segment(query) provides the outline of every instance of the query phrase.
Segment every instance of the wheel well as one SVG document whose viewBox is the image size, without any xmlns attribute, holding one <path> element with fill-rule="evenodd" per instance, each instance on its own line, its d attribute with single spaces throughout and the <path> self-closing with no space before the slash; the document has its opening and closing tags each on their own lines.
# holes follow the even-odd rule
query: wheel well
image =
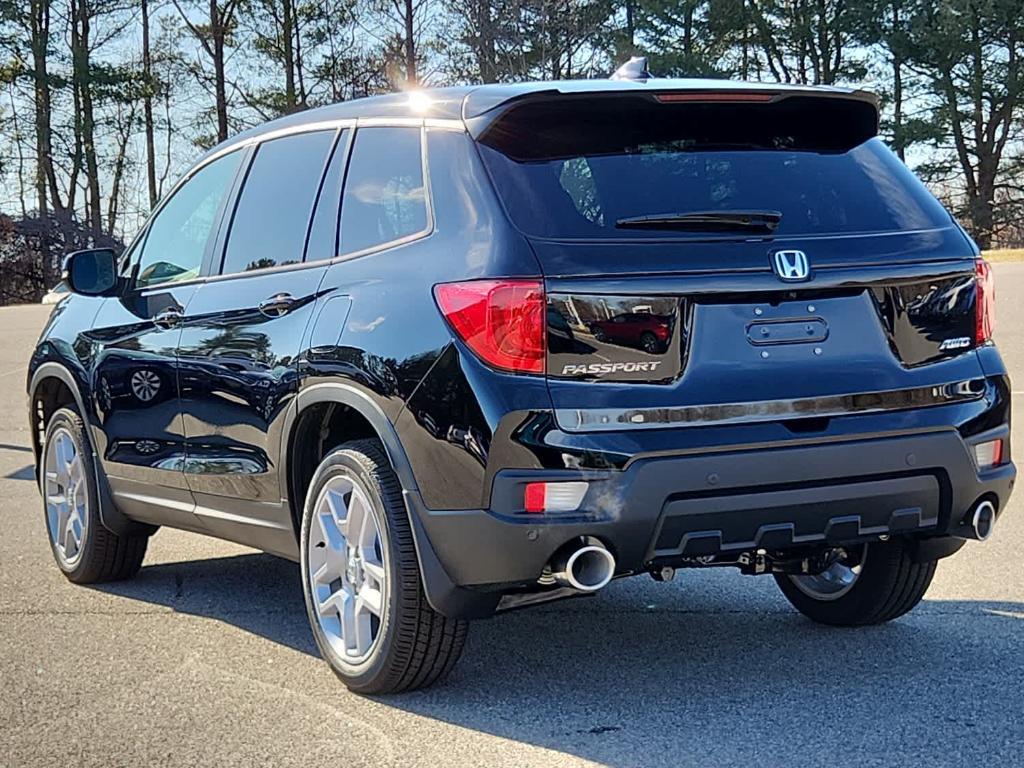
<svg viewBox="0 0 1024 768">
<path fill-rule="evenodd" d="M 309 484 L 316 470 L 326 455 L 341 444 L 354 440 L 368 438 L 379 439 L 379 435 L 367 418 L 354 408 L 337 402 L 315 403 L 301 412 L 292 430 L 287 450 L 289 499 L 294 532 L 298 537 Z"/>
<path fill-rule="evenodd" d="M 48 376 L 40 381 L 33 394 L 32 403 L 32 441 L 34 453 L 38 464 L 40 454 L 47 426 L 54 412 L 63 407 L 76 404 L 76 399 L 70 387 L 62 380 L 54 376 Z"/>
</svg>

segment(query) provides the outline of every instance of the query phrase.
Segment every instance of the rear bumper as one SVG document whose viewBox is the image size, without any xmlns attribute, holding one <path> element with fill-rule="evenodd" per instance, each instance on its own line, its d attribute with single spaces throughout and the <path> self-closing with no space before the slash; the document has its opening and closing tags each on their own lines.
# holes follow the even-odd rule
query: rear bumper
<svg viewBox="0 0 1024 768">
<path fill-rule="evenodd" d="M 516 585 L 534 584 L 557 549 L 581 535 L 598 537 L 615 554 L 618 573 L 634 572 L 695 557 L 755 549 L 782 550 L 808 545 L 853 543 L 887 534 L 924 538 L 970 536 L 963 517 L 983 496 L 991 499 L 1000 515 L 1010 495 L 1016 472 L 1012 462 L 979 474 L 969 446 L 955 429 L 836 442 L 809 442 L 798 446 L 704 453 L 637 456 L 618 471 L 503 470 L 494 477 L 490 510 L 439 511 L 426 509 L 415 494 L 406 495 L 418 527 L 450 582 L 465 592 L 496 593 Z M 579 513 L 565 515 L 528 515 L 522 512 L 523 485 L 537 480 L 588 480 L 590 486 Z M 973 438 L 971 442 L 1009 434 L 1005 425 Z"/>
</svg>

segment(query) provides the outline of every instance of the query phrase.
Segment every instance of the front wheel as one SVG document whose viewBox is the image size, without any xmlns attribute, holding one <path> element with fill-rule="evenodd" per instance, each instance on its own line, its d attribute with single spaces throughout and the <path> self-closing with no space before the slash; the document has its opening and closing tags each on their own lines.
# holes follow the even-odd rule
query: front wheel
<svg viewBox="0 0 1024 768">
<path fill-rule="evenodd" d="M 461 653 L 466 636 L 467 622 L 446 618 L 431 608 L 423 591 L 412 533 L 398 480 L 377 441 L 362 440 L 348 443 L 326 456 L 310 483 L 301 529 L 301 569 L 307 611 L 318 648 L 334 672 L 353 691 L 368 694 L 392 693 L 428 686 L 449 672 Z"/>
<path fill-rule="evenodd" d="M 148 536 L 117 535 L 103 524 L 100 512 L 101 497 L 96 484 L 96 470 L 85 425 L 79 413 L 73 407 L 64 407 L 56 411 L 50 419 L 44 436 L 40 474 L 40 488 L 43 498 L 45 521 L 51 548 L 57 565 L 71 582 L 85 584 L 127 579 L 135 574 L 141 566 L 148 543 Z"/>
<path fill-rule="evenodd" d="M 811 575 L 776 574 L 775 578 L 783 594 L 798 611 L 816 622 L 836 626 L 859 626 L 887 622 L 903 615 L 915 607 L 924 596 L 934 576 L 936 561 L 916 562 L 912 559 L 903 540 L 896 539 L 847 548 L 844 555 L 819 574 Z"/>
</svg>

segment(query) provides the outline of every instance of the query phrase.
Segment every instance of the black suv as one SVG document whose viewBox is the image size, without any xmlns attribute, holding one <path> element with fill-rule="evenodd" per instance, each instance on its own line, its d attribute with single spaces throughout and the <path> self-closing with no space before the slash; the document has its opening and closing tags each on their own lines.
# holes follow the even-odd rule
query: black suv
<svg viewBox="0 0 1024 768">
<path fill-rule="evenodd" d="M 81 583 L 124 578 L 139 570 L 149 537 L 160 524 L 229 539 L 298 561 L 315 640 L 332 669 L 355 691 L 388 692 L 428 685 L 450 670 L 463 647 L 468 618 L 599 590 L 615 577 L 646 573 L 666 581 L 680 568 L 733 566 L 748 574 L 771 574 L 797 610 L 826 625 L 862 625 L 898 618 L 922 600 L 939 559 L 990 533 L 1015 481 L 1009 442 L 1010 393 L 1006 369 L 992 342 L 993 286 L 990 270 L 965 232 L 877 137 L 878 102 L 863 91 L 706 81 L 647 79 L 499 85 L 431 90 L 353 101 L 280 119 L 217 146 L 187 173 L 122 256 L 95 250 L 72 254 L 66 268 L 74 296 L 56 308 L 32 358 L 28 386 L 38 474 L 53 553 L 68 579 Z"/>
</svg>

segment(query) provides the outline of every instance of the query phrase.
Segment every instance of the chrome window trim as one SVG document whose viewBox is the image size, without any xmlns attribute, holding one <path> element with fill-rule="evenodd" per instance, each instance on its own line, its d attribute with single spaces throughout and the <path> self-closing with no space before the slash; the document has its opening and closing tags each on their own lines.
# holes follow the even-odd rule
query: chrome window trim
<svg viewBox="0 0 1024 768">
<path fill-rule="evenodd" d="M 251 155 L 238 182 L 238 190 L 232 190 L 233 194 L 230 211 L 225 211 L 220 226 L 225 227 L 223 238 L 218 237 L 214 244 L 215 251 L 209 267 L 210 274 L 205 276 L 211 281 L 219 278 L 240 276 L 248 273 L 267 272 L 281 268 L 305 264 L 305 252 L 314 216 L 319 199 L 319 185 L 307 219 L 302 246 L 302 260 L 291 264 L 276 265 L 255 270 L 244 270 L 232 272 L 224 272 L 225 261 L 232 231 L 246 185 L 253 167 L 258 159 L 258 150 L 266 142 L 310 133 L 331 132 L 333 136 L 322 164 L 318 184 L 322 185 L 335 150 L 343 134 L 344 127 L 323 127 L 324 123 L 311 123 L 306 126 L 309 130 L 282 133 L 274 132 L 253 143 Z M 321 259 L 320 263 L 325 263 L 327 259 Z"/>
<path fill-rule="evenodd" d="M 218 282 L 234 279 L 242 279 L 252 276 L 280 273 L 321 266 L 327 267 L 342 262 L 378 253 L 429 237 L 434 232 L 435 220 L 427 152 L 426 129 L 422 120 L 417 120 L 420 132 L 421 164 L 423 176 L 427 221 L 427 225 L 423 230 L 361 250 L 337 255 L 330 259 L 323 259 L 316 261 L 306 261 L 263 268 L 258 270 L 202 276 L 186 282 L 191 283 Z M 418 127 L 407 123 L 395 123 L 393 117 L 364 127 Z M 336 121 L 339 130 L 353 127 L 355 121 L 351 120 Z M 351 138 L 352 145 L 349 151 L 353 151 L 357 130 Z M 317 127 L 310 130 L 324 130 L 322 123 L 316 123 Z M 309 132 L 303 130 L 281 135 Z M 251 142 L 258 145 L 264 139 L 260 136 L 260 141 Z M 274 138 L 281 137 L 275 133 Z"/>
<path fill-rule="evenodd" d="M 434 232 L 435 222 L 427 152 L 426 130 L 422 120 L 418 120 L 421 162 L 426 218 L 426 227 L 416 232 L 356 251 L 341 253 L 330 260 L 331 264 L 373 254 L 428 237 Z M 375 123 L 359 125 L 362 127 L 371 128 L 380 127 L 417 127 L 411 124 Z M 348 181 L 348 169 L 346 168 L 341 214 L 339 214 L 339 228 L 344 209 L 344 191 Z M 356 143 L 359 134 L 358 128 L 352 140 L 351 153 L 356 152 Z M 339 248 L 342 240 L 339 231 Z"/>
</svg>

